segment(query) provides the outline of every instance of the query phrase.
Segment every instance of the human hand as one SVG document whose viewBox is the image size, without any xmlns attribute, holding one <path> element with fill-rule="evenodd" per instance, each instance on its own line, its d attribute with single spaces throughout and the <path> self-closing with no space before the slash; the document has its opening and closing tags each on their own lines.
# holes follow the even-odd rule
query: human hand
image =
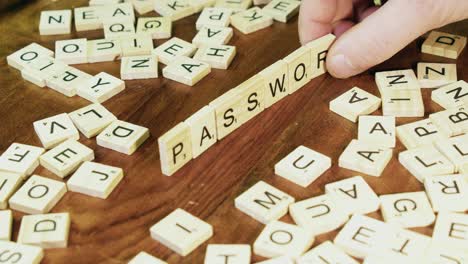
<svg viewBox="0 0 468 264">
<path fill-rule="evenodd" d="M 365 0 L 302 0 L 299 18 L 299 34 L 302 45 L 329 33 L 334 33 L 338 38 L 329 50 L 326 63 L 327 69 L 332 76 L 339 78 L 346 78 L 360 73 L 377 64 L 381 63 L 395 54 L 415 39 L 430 30 L 457 21 L 468 18 L 468 0 L 390 0 L 382 7 L 374 7 L 373 1 Z"/>
</svg>

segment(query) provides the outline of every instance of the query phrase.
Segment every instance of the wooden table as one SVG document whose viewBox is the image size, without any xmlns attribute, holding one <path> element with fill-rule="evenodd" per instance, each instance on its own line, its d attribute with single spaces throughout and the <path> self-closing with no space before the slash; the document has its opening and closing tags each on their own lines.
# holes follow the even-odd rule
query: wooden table
<svg viewBox="0 0 468 264">
<path fill-rule="evenodd" d="M 263 180 L 301 200 L 324 193 L 324 184 L 358 174 L 336 166 L 337 159 L 351 139 L 357 138 L 357 126 L 328 110 L 328 102 L 355 85 L 378 95 L 372 72 L 380 70 L 415 68 L 416 62 L 454 62 L 451 60 L 420 53 L 421 38 L 413 43 L 389 60 L 371 71 L 345 80 L 340 80 L 324 75 L 313 80 L 298 92 L 289 96 L 265 111 L 208 150 L 200 157 L 192 161 L 172 177 L 162 176 L 156 138 L 217 97 L 299 47 L 296 17 L 286 24 L 276 22 L 269 28 L 250 35 L 243 35 L 237 30 L 230 44 L 237 46 L 238 53 L 229 70 L 215 70 L 193 88 L 163 78 L 126 82 L 127 90 L 103 104 L 120 119 L 150 128 L 151 136 L 135 154 L 129 156 L 97 146 L 95 139 L 87 139 L 82 136 L 80 141 L 94 149 L 97 162 L 122 167 L 126 177 L 106 201 L 70 192 L 59 202 L 52 212 L 71 212 L 72 224 L 68 248 L 47 250 L 43 263 L 124 263 L 143 250 L 171 263 L 203 263 L 207 242 L 184 259 L 150 238 L 149 227 L 177 208 L 182 208 L 213 225 L 215 234 L 207 243 L 253 243 L 264 226 L 236 209 L 232 200 L 258 181 Z M 0 151 L 4 151 L 13 142 L 41 145 L 31 125 L 34 121 L 65 112 L 70 112 L 90 103 L 80 97 L 68 98 L 48 88 L 42 89 L 22 80 L 19 72 L 6 64 L 5 57 L 33 41 L 54 50 L 54 40 L 84 37 L 90 39 L 103 38 L 101 30 L 75 33 L 70 36 L 42 37 L 38 34 L 38 23 L 41 10 L 70 8 L 88 5 L 86 0 L 62 1 L 39 0 L 14 6 L 0 15 L 0 68 L 2 75 L 0 82 Z M 274 165 L 299 145 L 304 145 L 331 157 L 335 165 L 306 189 L 274 175 Z M 399 164 L 396 154 L 404 149 L 399 142 L 393 158 L 381 177 L 363 176 L 378 194 L 424 190 L 422 184 Z M 196 33 L 194 24 L 197 14 L 174 23 L 174 36 L 190 41 Z M 120 62 L 78 65 L 78 68 L 92 74 L 104 71 L 119 77 Z M 457 61 L 459 79 L 468 80 L 468 58 L 466 50 Z M 444 28 L 448 32 L 462 34 L 468 32 L 468 20 Z M 430 98 L 430 90 L 424 91 L 426 114 L 441 110 Z M 316 237 L 316 244 L 335 237 L 336 231 Z M 15 212 L 14 235 L 16 239 L 22 214 Z M 43 168 L 38 168 L 35 174 L 60 179 Z M 417 119 L 399 118 L 397 124 L 403 124 Z M 433 228 L 418 228 L 421 232 L 430 235 Z M 371 214 L 380 218 L 380 213 Z M 262 259 L 254 256 L 255 262 Z M 155 41 L 158 46 L 163 41 Z M 285 216 L 284 221 L 292 221 Z"/>
</svg>

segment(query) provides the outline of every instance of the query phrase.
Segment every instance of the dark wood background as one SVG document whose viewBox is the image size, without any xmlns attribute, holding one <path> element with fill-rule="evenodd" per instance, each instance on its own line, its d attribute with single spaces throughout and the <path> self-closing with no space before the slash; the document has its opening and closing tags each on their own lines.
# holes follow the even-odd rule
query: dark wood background
<svg viewBox="0 0 468 264">
<path fill-rule="evenodd" d="M 125 178 L 107 200 L 103 200 L 68 192 L 52 212 L 71 212 L 72 223 L 68 248 L 46 250 L 44 263 L 124 263 L 143 250 L 171 263 L 203 263 L 207 242 L 184 259 L 150 238 L 149 227 L 175 209 L 182 208 L 213 225 L 215 234 L 207 243 L 253 243 L 264 226 L 236 209 L 233 200 L 240 194 L 258 181 L 263 180 L 290 194 L 299 200 L 322 194 L 325 184 L 359 174 L 337 167 L 337 159 L 351 139 L 357 138 L 357 125 L 329 111 L 328 105 L 330 101 L 353 86 L 357 86 L 378 95 L 372 72 L 380 70 L 415 68 L 417 62 L 455 62 L 451 60 L 420 53 L 422 38 L 412 43 L 388 61 L 366 73 L 343 81 L 324 75 L 313 80 L 298 92 L 285 98 L 250 121 L 211 148 L 200 157 L 192 161 L 172 177 L 163 176 L 160 169 L 157 138 L 171 128 L 217 97 L 299 47 L 296 17 L 286 24 L 276 22 L 269 28 L 246 36 L 237 31 L 229 44 L 237 46 L 238 54 L 228 70 L 215 70 L 193 88 L 161 78 L 126 82 L 127 90 L 103 104 L 120 119 L 150 128 L 151 136 L 132 157 L 97 146 L 95 139 L 87 139 L 82 136 L 80 141 L 94 149 L 97 162 L 122 167 L 125 172 Z M 38 23 L 41 10 L 72 8 L 87 5 L 87 0 L 67 1 L 24 1 L 0 12 L 0 151 L 4 151 L 13 142 L 41 145 L 31 125 L 34 121 L 65 112 L 71 112 L 90 103 L 80 97 L 68 98 L 48 88 L 42 89 L 22 80 L 20 73 L 6 64 L 6 56 L 34 41 L 53 50 L 55 40 L 83 37 L 90 39 L 103 38 L 102 30 L 74 33 L 70 35 L 41 37 L 38 33 Z M 274 165 L 300 144 L 332 157 L 334 166 L 306 189 L 274 175 Z M 384 194 L 423 190 L 423 186 L 398 163 L 397 153 L 405 149 L 398 143 L 392 160 L 381 177 L 364 177 L 377 194 Z M 189 41 L 194 37 L 197 14 L 174 23 L 173 35 Z M 78 65 L 79 69 L 91 74 L 104 71 L 119 77 L 120 63 L 116 62 Z M 468 80 L 468 58 L 466 50 L 457 61 L 459 79 Z M 446 32 L 462 34 L 468 32 L 468 20 L 445 27 Z M 426 115 L 442 109 L 430 100 L 430 90 L 424 90 Z M 335 237 L 335 231 L 317 237 L 314 245 Z M 15 212 L 14 234 L 16 238 L 22 214 Z M 40 167 L 35 173 L 56 179 L 60 178 Z M 412 118 L 397 118 L 400 125 L 417 119 Z M 420 232 L 430 235 L 433 228 L 416 228 Z M 254 255 L 255 262 L 262 259 Z M 381 218 L 378 212 L 371 215 Z"/>
</svg>

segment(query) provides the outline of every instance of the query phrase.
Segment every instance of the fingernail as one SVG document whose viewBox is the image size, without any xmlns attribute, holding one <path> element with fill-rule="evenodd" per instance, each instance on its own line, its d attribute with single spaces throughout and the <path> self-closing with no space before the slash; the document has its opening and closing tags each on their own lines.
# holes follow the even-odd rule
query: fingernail
<svg viewBox="0 0 468 264">
<path fill-rule="evenodd" d="M 354 75 L 359 73 L 360 72 L 352 63 L 349 59 L 349 58 L 342 54 L 338 54 L 326 59 L 327 60 L 327 69 L 330 73 L 332 75 L 335 77 L 340 78 L 347 78 Z"/>
</svg>

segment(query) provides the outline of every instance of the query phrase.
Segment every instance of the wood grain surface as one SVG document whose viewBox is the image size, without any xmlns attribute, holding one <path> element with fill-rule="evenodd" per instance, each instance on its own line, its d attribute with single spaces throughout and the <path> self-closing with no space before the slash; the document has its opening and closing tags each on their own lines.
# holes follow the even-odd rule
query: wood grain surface
<svg viewBox="0 0 468 264">
<path fill-rule="evenodd" d="M 47 250 L 43 263 L 125 263 L 142 250 L 171 263 L 203 263 L 207 242 L 184 259 L 150 238 L 149 229 L 152 225 L 175 209 L 182 208 L 213 225 L 215 234 L 207 243 L 253 243 L 264 226 L 234 207 L 234 199 L 259 180 L 263 180 L 301 200 L 324 193 L 324 184 L 356 175 L 358 173 L 337 167 L 337 159 L 350 140 L 357 137 L 357 125 L 329 111 L 328 102 L 355 85 L 379 96 L 372 73 L 379 70 L 415 68 L 417 62 L 455 62 L 451 60 L 420 53 L 421 38 L 411 44 L 388 61 L 366 73 L 344 80 L 335 79 L 327 74 L 313 80 L 298 92 L 285 98 L 250 121 L 211 148 L 200 157 L 191 162 L 171 177 L 162 176 L 156 138 L 217 97 L 299 47 L 296 17 L 286 24 L 275 22 L 273 26 L 250 35 L 243 35 L 237 30 L 230 44 L 237 47 L 238 53 L 229 70 L 215 70 L 193 88 L 161 78 L 126 82 L 127 90 L 103 104 L 120 119 L 150 128 L 151 136 L 131 157 L 97 146 L 95 139 L 87 139 L 82 136 L 80 141 L 95 150 L 97 162 L 122 167 L 125 172 L 125 178 L 106 201 L 74 193 L 68 192 L 52 212 L 70 212 L 72 221 L 68 248 Z M 12 142 L 41 145 L 31 125 L 34 121 L 65 112 L 70 112 L 90 103 L 80 97 L 68 98 L 48 88 L 42 89 L 22 80 L 19 72 L 6 64 L 6 56 L 34 41 L 53 50 L 55 40 L 82 37 L 93 39 L 104 37 L 102 30 L 74 33 L 70 35 L 41 37 L 38 33 L 38 23 L 41 10 L 73 8 L 88 5 L 86 0 L 66 1 L 37 0 L 16 4 L 0 14 L 0 151 L 4 151 Z M 304 145 L 331 157 L 334 166 L 307 188 L 299 187 L 274 174 L 274 165 L 299 145 Z M 422 184 L 399 164 L 396 154 L 405 148 L 398 142 L 393 159 L 381 177 L 363 176 L 378 194 L 424 190 Z M 194 37 L 197 14 L 174 23 L 173 35 L 189 41 Z M 78 65 L 80 69 L 92 75 L 104 71 L 119 77 L 120 62 L 114 62 Z M 468 80 L 468 54 L 466 49 L 457 61 L 459 79 Z M 447 26 L 443 31 L 465 35 L 468 31 L 468 20 Z M 430 90 L 424 90 L 426 114 L 441 110 L 430 98 Z M 15 212 L 14 235 L 16 240 L 22 214 Z M 335 231 L 317 237 L 315 244 L 334 238 Z M 41 167 L 34 173 L 56 179 L 60 179 Z M 412 118 L 397 118 L 400 125 L 417 119 Z M 417 231 L 430 235 L 433 228 L 418 228 Z M 375 217 L 380 218 L 380 213 L 373 213 Z M 262 258 L 254 256 L 254 262 Z M 156 41 L 157 46 L 164 41 Z M 284 221 L 292 221 L 285 216 Z"/>
</svg>

